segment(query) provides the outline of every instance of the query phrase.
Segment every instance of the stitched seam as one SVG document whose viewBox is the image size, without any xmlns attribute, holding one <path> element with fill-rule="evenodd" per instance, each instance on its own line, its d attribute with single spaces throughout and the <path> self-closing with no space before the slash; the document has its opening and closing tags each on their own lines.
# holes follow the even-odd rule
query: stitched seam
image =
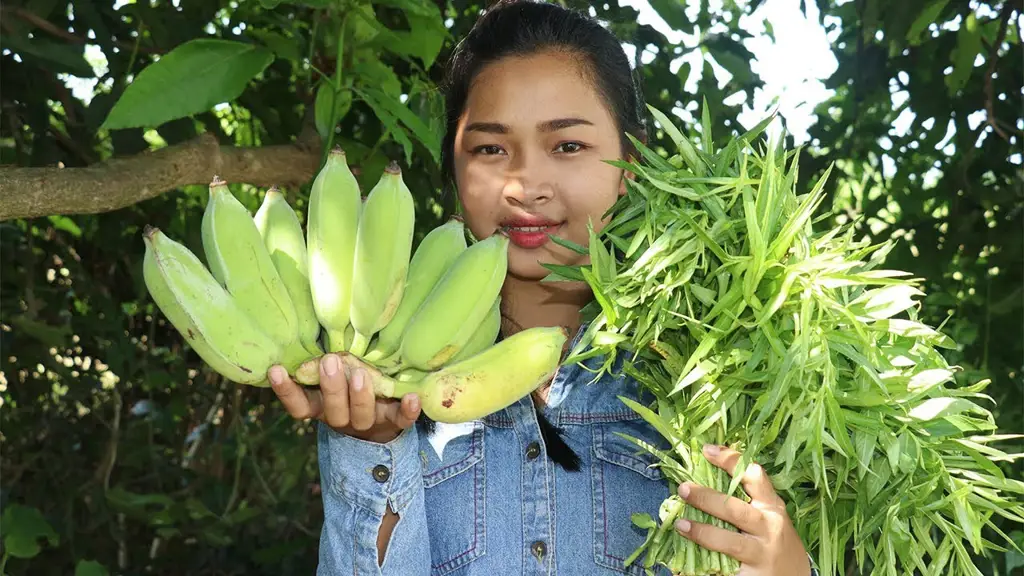
<svg viewBox="0 0 1024 576">
<path fill-rule="evenodd" d="M 559 420 L 571 424 L 606 423 L 620 421 L 631 421 L 641 419 L 640 415 L 632 411 L 616 411 L 614 412 L 606 412 L 583 415 L 585 414 L 562 413 Z"/>
<path fill-rule="evenodd" d="M 471 444 L 469 448 L 469 454 L 464 458 L 432 472 L 428 475 L 423 475 L 425 486 L 432 487 L 465 471 L 477 463 L 482 459 L 482 455 L 477 451 L 478 434 L 482 436 L 483 430 L 482 428 L 471 433 Z M 461 467 L 459 470 L 449 473 L 449 471 L 456 467 Z"/>
<path fill-rule="evenodd" d="M 550 573 L 551 567 L 553 563 L 551 559 L 554 553 L 554 533 L 552 529 L 551 520 L 552 516 L 551 509 L 551 501 L 549 496 L 551 491 L 551 485 L 549 475 L 548 459 L 542 462 L 544 474 L 545 497 L 544 502 L 548 520 L 548 533 L 546 538 L 550 543 L 549 554 L 544 558 L 548 568 L 547 572 Z M 549 452 L 546 444 L 543 452 Z M 533 420 L 536 421 L 536 416 Z"/>
<path fill-rule="evenodd" d="M 475 463 L 476 467 L 474 472 L 473 493 L 473 503 L 474 507 L 473 514 L 474 521 L 473 540 L 472 544 L 468 549 L 453 557 L 439 564 L 431 564 L 431 569 L 435 572 L 446 573 L 456 569 L 466 564 L 480 554 L 478 553 L 480 524 L 483 523 L 484 529 L 486 525 L 481 518 L 479 512 L 479 505 L 482 497 L 480 494 L 479 483 L 484 476 L 484 472 L 480 463 L 483 458 L 477 458 Z M 471 559 L 463 560 L 464 556 L 476 553 Z M 475 445 L 476 439 L 474 431 L 474 438 L 471 447 Z M 482 428 L 480 432 L 482 435 Z"/>
</svg>

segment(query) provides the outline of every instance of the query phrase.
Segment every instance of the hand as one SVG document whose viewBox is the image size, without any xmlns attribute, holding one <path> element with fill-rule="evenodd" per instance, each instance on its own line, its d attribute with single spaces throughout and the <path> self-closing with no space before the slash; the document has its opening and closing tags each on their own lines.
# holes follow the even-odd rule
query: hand
<svg viewBox="0 0 1024 576">
<path fill-rule="evenodd" d="M 299 385 L 291 379 L 284 368 L 278 365 L 272 366 L 268 373 L 272 388 L 290 415 L 296 419 L 316 418 L 323 421 L 340 433 L 373 442 L 385 443 L 394 439 L 405 429 L 413 425 L 418 417 L 421 409 L 420 400 L 416 394 L 407 394 L 402 399 L 376 398 L 367 368 L 350 367 L 343 364 L 336 354 L 325 354 L 319 361 L 319 389 Z"/>
<path fill-rule="evenodd" d="M 741 484 L 751 499 L 750 503 L 708 488 L 688 483 L 681 484 L 678 490 L 679 496 L 687 503 L 738 528 L 740 533 L 705 524 L 681 520 L 675 524 L 678 532 L 702 547 L 728 555 L 742 563 L 739 576 L 809 576 L 811 572 L 809 557 L 787 513 L 784 502 L 776 493 L 763 468 L 756 464 L 750 464 Z M 741 454 L 726 447 L 706 445 L 704 451 L 708 461 L 732 475 Z"/>
</svg>

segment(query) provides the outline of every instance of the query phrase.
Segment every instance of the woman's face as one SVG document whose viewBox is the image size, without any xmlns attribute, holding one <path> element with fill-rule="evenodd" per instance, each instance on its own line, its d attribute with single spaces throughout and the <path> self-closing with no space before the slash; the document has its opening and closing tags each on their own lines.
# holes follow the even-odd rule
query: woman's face
<svg viewBox="0 0 1024 576">
<path fill-rule="evenodd" d="M 589 244 L 588 219 L 598 231 L 606 224 L 600 218 L 624 190 L 620 170 L 603 162 L 621 157 L 620 138 L 614 119 L 576 58 L 565 53 L 547 52 L 526 57 L 507 58 L 483 68 L 472 84 L 454 142 L 454 169 L 466 223 L 475 237 L 484 238 L 502 229 L 510 236 L 508 271 L 517 278 L 539 280 L 550 272 L 539 263 L 574 265 L 587 263 L 589 259 L 550 241 L 548 234 L 564 238 L 585 246 Z"/>
</svg>

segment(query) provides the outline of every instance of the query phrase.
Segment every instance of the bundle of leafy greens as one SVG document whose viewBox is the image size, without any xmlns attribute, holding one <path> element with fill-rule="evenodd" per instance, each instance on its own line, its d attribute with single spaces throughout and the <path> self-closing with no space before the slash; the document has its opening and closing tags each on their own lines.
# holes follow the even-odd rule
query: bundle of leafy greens
<svg viewBox="0 0 1024 576">
<path fill-rule="evenodd" d="M 591 257 L 587 266 L 551 266 L 547 281 L 582 280 L 592 287 L 596 300 L 583 311 L 588 329 L 565 363 L 606 355 L 597 373 L 610 370 L 621 354 L 624 369 L 657 397 L 649 407 L 622 399 L 665 437 L 672 448 L 664 451 L 629 436 L 639 447 L 653 453 L 673 488 L 656 518 L 637 513 L 632 520 L 649 534 L 629 563 L 643 555 L 647 569 L 661 563 L 680 575 L 737 574 L 736 560 L 699 547 L 671 529 L 678 518 L 737 529 L 682 502 L 674 493 L 679 482 L 691 481 L 749 500 L 738 485 L 746 465 L 755 460 L 765 468 L 823 575 L 846 574 L 845 552 L 852 547 L 861 572 L 875 576 L 903 574 L 980 575 L 969 554 L 1006 549 L 981 534 L 985 526 L 1013 545 L 991 520 L 996 514 L 1024 524 L 1024 482 L 1006 477 L 997 464 L 1021 457 L 998 450 L 992 444 L 1022 436 L 998 434 L 983 391 L 988 381 L 960 387 L 940 350 L 955 346 L 948 336 L 918 320 L 919 282 L 904 272 L 882 268 L 892 242 L 873 244 L 855 239 L 853 225 L 814 227 L 830 215 L 818 215 L 828 170 L 808 193 L 797 190 L 798 150 L 786 152 L 779 137 L 761 138 L 772 117 L 720 149 L 714 148 L 706 102 L 699 146 L 695 146 L 661 111 L 650 110 L 678 150 L 666 159 L 633 138 L 642 157 L 632 162 L 612 162 L 632 174 L 627 193 L 609 210 L 610 222 L 583 247 L 556 237 L 558 243 Z M 744 454 L 733 479 L 706 461 L 699 448 L 707 442 L 730 445 Z"/>
</svg>

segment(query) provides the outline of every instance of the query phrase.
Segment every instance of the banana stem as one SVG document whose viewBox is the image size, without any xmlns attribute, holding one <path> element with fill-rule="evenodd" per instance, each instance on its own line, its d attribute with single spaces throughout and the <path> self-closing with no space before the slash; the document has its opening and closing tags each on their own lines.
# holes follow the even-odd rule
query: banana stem
<svg viewBox="0 0 1024 576">
<path fill-rule="evenodd" d="M 346 350 L 345 341 L 345 335 L 344 330 L 340 331 L 328 329 L 326 339 L 327 348 L 329 352 L 342 352 Z"/>
<path fill-rule="evenodd" d="M 309 350 L 297 339 L 291 342 L 284 350 L 280 363 L 286 370 L 290 374 L 294 374 L 301 368 L 303 364 L 312 359 L 316 359 L 320 354 L 313 353 Z"/>
<path fill-rule="evenodd" d="M 377 368 L 362 361 L 355 355 L 348 353 L 342 353 L 340 355 L 347 377 L 351 377 L 352 373 L 355 369 L 362 369 L 370 379 L 376 397 L 394 398 L 399 399 L 408 393 L 420 391 L 419 380 L 397 380 L 384 374 Z"/>
<path fill-rule="evenodd" d="M 370 341 L 370 337 L 365 336 L 356 329 L 352 343 L 348 347 L 348 352 L 361 357 L 365 354 L 369 346 Z"/>
<path fill-rule="evenodd" d="M 351 378 L 354 369 L 362 369 L 370 379 L 376 397 L 399 398 L 408 393 L 421 392 L 420 381 L 423 379 L 409 376 L 398 379 L 388 376 L 375 367 L 364 362 L 355 355 L 345 352 L 337 353 L 341 360 L 347 378 Z M 297 369 L 294 378 L 296 382 L 306 385 L 319 385 L 319 358 L 315 358 L 304 363 Z"/>
</svg>

